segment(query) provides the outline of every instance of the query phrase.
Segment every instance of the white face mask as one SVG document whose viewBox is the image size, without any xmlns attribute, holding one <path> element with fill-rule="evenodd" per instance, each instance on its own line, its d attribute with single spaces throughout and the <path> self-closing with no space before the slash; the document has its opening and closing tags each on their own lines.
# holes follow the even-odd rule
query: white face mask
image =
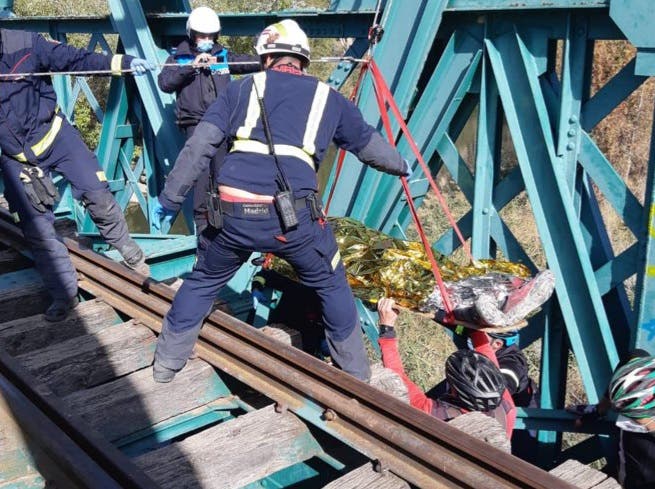
<svg viewBox="0 0 655 489">
<path fill-rule="evenodd" d="M 618 415 L 615 425 L 622 430 L 631 432 L 636 433 L 649 433 L 649 427 L 655 420 L 654 418 L 646 424 L 640 424 L 630 418 L 626 417 L 622 415 Z"/>
</svg>

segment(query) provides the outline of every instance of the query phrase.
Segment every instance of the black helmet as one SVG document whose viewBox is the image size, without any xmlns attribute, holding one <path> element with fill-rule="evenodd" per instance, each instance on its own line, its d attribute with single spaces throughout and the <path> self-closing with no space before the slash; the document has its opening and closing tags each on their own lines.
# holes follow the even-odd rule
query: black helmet
<svg viewBox="0 0 655 489">
<path fill-rule="evenodd" d="M 465 409 L 479 411 L 489 411 L 495 409 L 501 402 L 502 395 L 505 389 L 505 384 L 502 374 L 492 361 L 483 355 L 474 351 L 463 349 L 455 352 L 449 356 L 446 362 L 446 378 L 450 386 L 454 389 L 457 398 Z"/>
</svg>

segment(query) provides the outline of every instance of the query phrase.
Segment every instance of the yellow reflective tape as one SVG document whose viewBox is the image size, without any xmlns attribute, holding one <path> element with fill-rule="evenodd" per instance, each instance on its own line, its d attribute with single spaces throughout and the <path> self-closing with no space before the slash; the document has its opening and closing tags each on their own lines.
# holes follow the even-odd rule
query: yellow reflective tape
<svg viewBox="0 0 655 489">
<path fill-rule="evenodd" d="M 651 238 L 655 238 L 655 204 L 652 204 L 651 206 L 649 220 L 649 234 Z"/>
<path fill-rule="evenodd" d="M 277 30 L 281 37 L 287 37 L 287 32 L 286 28 L 282 22 L 280 22 L 273 25 L 273 27 Z"/>
<path fill-rule="evenodd" d="M 328 85 L 322 82 L 318 82 L 311 106 L 303 139 L 303 150 L 310 155 L 314 155 L 316 150 L 315 147 L 315 142 L 318 131 L 326 105 L 330 89 Z"/>
<path fill-rule="evenodd" d="M 655 266 L 651 265 L 647 266 L 647 276 L 651 277 L 654 276 L 655 276 Z"/>
<path fill-rule="evenodd" d="M 246 152 L 269 155 L 269 149 L 268 145 L 254 140 L 235 140 L 229 152 Z M 291 145 L 279 144 L 275 144 L 274 147 L 276 154 L 280 156 L 289 156 L 298 158 L 305 162 L 315 171 L 314 159 L 300 148 Z"/>
<path fill-rule="evenodd" d="M 103 182 L 107 181 L 106 175 L 104 171 L 97 171 L 96 174 L 99 181 Z"/>
<path fill-rule="evenodd" d="M 15 212 L 11 214 L 11 215 L 13 219 L 16 224 L 20 222 L 20 217 L 18 213 L 19 212 Z"/>
<path fill-rule="evenodd" d="M 122 74 L 122 63 L 123 55 L 119 54 L 115 54 L 117 55 L 113 55 L 111 59 L 111 63 L 110 67 L 112 72 L 112 75 L 117 76 L 121 76 Z"/>
<path fill-rule="evenodd" d="M 266 74 L 265 72 L 260 72 L 253 75 L 253 85 L 251 91 L 245 120 L 242 126 L 238 128 L 236 135 L 240 139 L 248 139 L 260 116 L 260 108 L 258 100 L 257 91 L 259 91 L 259 96 L 264 97 Z"/>
<path fill-rule="evenodd" d="M 57 115 L 59 109 L 58 106 L 50 128 L 40 141 L 30 147 L 35 156 L 39 156 L 45 152 L 53 142 L 61 128 L 63 123 L 63 118 Z M 26 162 L 28 161 L 23 151 L 20 154 L 10 156 L 20 162 Z"/>
<path fill-rule="evenodd" d="M 31 147 L 32 150 L 35 155 L 38 156 L 45 152 L 52 143 L 61 128 L 63 123 L 63 119 L 59 116 L 55 115 L 50 129 L 41 140 Z"/>
<path fill-rule="evenodd" d="M 341 258 L 341 256 L 339 250 L 337 250 L 331 261 L 331 265 L 332 271 L 334 271 L 340 262 Z"/>
</svg>

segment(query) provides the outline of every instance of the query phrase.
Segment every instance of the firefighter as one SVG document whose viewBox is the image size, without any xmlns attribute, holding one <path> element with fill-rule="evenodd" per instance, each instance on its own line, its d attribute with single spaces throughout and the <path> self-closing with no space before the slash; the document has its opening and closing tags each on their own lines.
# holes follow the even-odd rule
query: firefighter
<svg viewBox="0 0 655 489">
<path fill-rule="evenodd" d="M 162 223 L 171 221 L 194 182 L 206 169 L 224 139 L 232 143 L 216 178 L 220 197 L 209 207 L 215 227 L 221 228 L 209 246 L 204 260 L 197 265 L 178 291 L 163 324 L 156 351 L 153 373 L 155 381 L 168 383 L 185 364 L 201 328 L 202 322 L 218 292 L 254 251 L 271 252 L 287 260 L 296 269 L 300 282 L 316 291 L 320 299 L 326 335 L 333 359 L 344 371 L 364 381 L 371 377 L 355 305 L 332 230 L 324 218 L 318 194 L 316 170 L 331 142 L 353 153 L 365 164 L 394 175 L 409 175 L 409 165 L 363 118 L 361 112 L 341 95 L 304 71 L 311 60 L 307 36 L 293 20 L 284 20 L 265 28 L 255 45 L 265 71 L 231 83 L 209 109 L 180 154 L 161 194 L 157 211 Z"/>
<path fill-rule="evenodd" d="M 216 40 L 221 28 L 220 19 L 213 9 L 206 7 L 197 7 L 190 13 L 186 26 L 187 38 L 176 47 L 174 53 L 166 61 L 166 65 L 158 76 L 158 85 L 163 92 L 176 94 L 176 108 L 177 124 L 187 140 L 192 136 L 195 129 L 208 108 L 225 89 L 230 80 L 230 73 L 245 74 L 260 71 L 259 57 L 252 55 L 236 55 L 230 52 Z M 202 233 L 207 227 L 207 195 L 210 185 L 210 178 L 224 159 L 226 152 L 226 143 L 220 146 L 207 170 L 198 178 L 194 187 L 193 200 L 195 230 L 198 237 L 198 252 L 201 257 L 211 240 L 207 237 L 203 237 Z M 230 68 L 227 62 L 239 62 Z"/>
<path fill-rule="evenodd" d="M 125 69 L 132 69 L 135 76 L 153 68 L 149 61 L 125 55 L 106 56 L 45 39 L 41 34 L 12 30 L 0 29 L 0 74 L 25 74 L 27 75 L 0 81 L 0 163 L 5 185 L 5 196 L 31 249 L 35 264 L 53 301 L 46 311 L 45 318 L 50 321 L 62 320 L 77 303 L 77 276 L 66 249 L 55 233 L 53 207 L 58 197 L 50 176 L 51 171 L 56 171 L 70 182 L 73 196 L 83 203 L 104 239 L 119 251 L 126 265 L 145 274 L 149 272 L 142 250 L 129 235 L 127 225 L 121 209 L 110 192 L 106 179 L 95 156 L 85 145 L 78 132 L 66 119 L 58 107 L 50 76 L 31 76 L 26 73 L 82 70 L 112 70 L 118 77 Z"/>
</svg>

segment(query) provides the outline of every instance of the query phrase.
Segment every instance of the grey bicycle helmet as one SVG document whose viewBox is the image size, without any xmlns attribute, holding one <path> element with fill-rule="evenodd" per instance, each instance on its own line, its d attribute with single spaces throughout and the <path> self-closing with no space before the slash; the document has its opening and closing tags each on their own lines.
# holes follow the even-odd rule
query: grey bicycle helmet
<svg viewBox="0 0 655 489">
<path fill-rule="evenodd" d="M 464 409 L 479 411 L 491 411 L 500 405 L 505 387 L 504 379 L 499 369 L 486 357 L 474 351 L 462 349 L 455 352 L 449 356 L 446 362 L 446 378 L 449 384 L 454 390 L 459 401 Z"/>
</svg>

